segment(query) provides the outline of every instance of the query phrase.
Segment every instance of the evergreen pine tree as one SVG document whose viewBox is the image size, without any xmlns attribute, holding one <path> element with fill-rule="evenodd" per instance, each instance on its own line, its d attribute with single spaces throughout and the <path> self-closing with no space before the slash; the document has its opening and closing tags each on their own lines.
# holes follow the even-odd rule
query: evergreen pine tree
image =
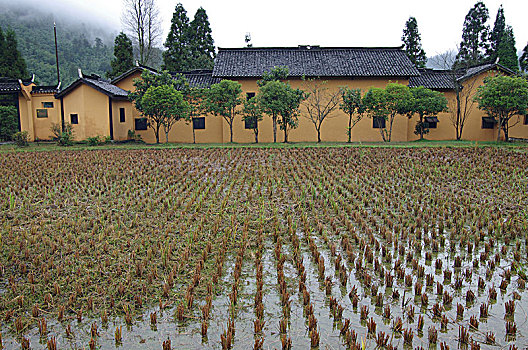
<svg viewBox="0 0 528 350">
<path fill-rule="evenodd" d="M 519 64 L 521 69 L 521 71 L 528 72 L 528 42 L 527 44 L 524 48 L 521 56 L 519 60 Z"/>
<path fill-rule="evenodd" d="M 181 3 L 178 3 L 175 8 L 171 22 L 170 30 L 164 45 L 168 49 L 163 54 L 163 59 L 164 63 L 162 68 L 165 70 L 176 71 L 182 71 L 190 69 L 190 57 L 191 53 L 190 44 L 190 30 L 189 21 L 186 11 Z"/>
<path fill-rule="evenodd" d="M 500 64 L 514 71 L 518 71 L 518 58 L 515 45 L 515 38 L 513 32 L 512 26 L 507 26 L 502 37 L 497 50 L 497 55 L 499 59 L 499 64 Z"/>
<path fill-rule="evenodd" d="M 457 57 L 456 66 L 467 66 L 482 63 L 489 48 L 489 42 L 488 38 L 489 32 L 489 27 L 486 23 L 489 17 L 489 13 L 487 8 L 483 2 L 479 1 L 474 6 L 466 15 L 463 28 L 462 39 Z"/>
<path fill-rule="evenodd" d="M 108 77 L 112 78 L 116 77 L 125 72 L 134 66 L 133 57 L 133 49 L 132 42 L 125 33 L 121 32 L 115 39 L 114 46 L 114 54 L 115 58 L 111 61 L 111 65 L 112 71 L 107 73 Z"/>
<path fill-rule="evenodd" d="M 415 17 L 410 17 L 405 24 L 403 32 L 402 40 L 404 44 L 404 49 L 407 54 L 409 58 L 416 66 L 421 67 L 425 67 L 426 61 L 427 61 L 426 54 L 422 47 L 421 42 L 421 36 L 418 29 L 417 21 Z"/>
<path fill-rule="evenodd" d="M 212 33 L 206 12 L 201 6 L 196 12 L 193 20 L 190 24 L 190 45 L 192 62 L 190 62 L 190 69 L 209 69 L 213 67 L 214 63 L 215 52 L 214 41 L 211 34 Z"/>
<path fill-rule="evenodd" d="M 0 54 L 0 77 L 6 77 L 7 67 L 6 57 L 5 57 L 3 53 L 5 52 L 5 37 L 2 29 L 0 25 L 0 52 L 3 54 Z"/>
<path fill-rule="evenodd" d="M 20 52 L 18 50 L 16 37 L 14 31 L 8 30 L 5 35 L 5 40 L 4 47 L 2 52 L 3 60 L 4 60 L 3 65 L 4 69 L 3 76 L 13 78 L 26 78 L 28 74 L 26 63 Z"/>
<path fill-rule="evenodd" d="M 498 48 L 506 29 L 506 24 L 503 6 L 502 8 L 502 4 L 498 9 L 496 18 L 493 29 L 489 36 L 490 42 L 488 56 L 490 62 L 496 61 Z"/>
</svg>

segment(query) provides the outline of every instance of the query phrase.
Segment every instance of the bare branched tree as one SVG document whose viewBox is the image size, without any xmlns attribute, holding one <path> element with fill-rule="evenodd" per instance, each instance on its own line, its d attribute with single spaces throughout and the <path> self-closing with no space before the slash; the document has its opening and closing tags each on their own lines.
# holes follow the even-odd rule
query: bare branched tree
<svg viewBox="0 0 528 350">
<path fill-rule="evenodd" d="M 123 4 L 122 23 L 126 32 L 132 37 L 134 45 L 137 47 L 139 63 L 145 65 L 149 64 L 153 57 L 153 51 L 158 45 L 162 36 L 161 21 L 159 10 L 154 0 L 123 0 Z"/>
<path fill-rule="evenodd" d="M 341 101 L 341 90 L 337 89 L 333 91 L 327 86 L 329 82 L 312 79 L 304 79 L 303 89 L 305 92 L 307 97 L 302 103 L 307 112 L 306 118 L 310 119 L 314 126 L 317 132 L 317 142 L 321 142 L 321 126 L 325 119 L 334 117 L 335 116 L 333 112 L 338 108 Z"/>
<path fill-rule="evenodd" d="M 434 65 L 440 67 L 448 72 L 455 94 L 455 99 L 448 99 L 449 118 L 451 123 L 455 129 L 456 135 L 456 140 L 461 140 L 464 127 L 468 118 L 476 104 L 473 98 L 476 91 L 477 83 L 476 77 L 469 77 L 461 82 L 460 78 L 467 73 L 467 67 L 454 68 L 456 57 L 451 53 L 454 51 L 448 51 L 434 57 Z"/>
</svg>

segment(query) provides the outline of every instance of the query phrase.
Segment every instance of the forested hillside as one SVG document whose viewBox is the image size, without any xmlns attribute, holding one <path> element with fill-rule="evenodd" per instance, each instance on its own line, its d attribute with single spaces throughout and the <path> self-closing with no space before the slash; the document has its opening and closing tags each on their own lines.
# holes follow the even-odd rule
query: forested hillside
<svg viewBox="0 0 528 350">
<path fill-rule="evenodd" d="M 56 70 L 53 25 L 55 19 L 57 26 L 58 45 L 61 79 L 64 88 L 78 77 L 77 69 L 81 67 L 84 72 L 98 74 L 102 76 L 110 69 L 110 63 L 113 57 L 113 40 L 116 33 L 111 33 L 109 29 L 96 28 L 93 24 L 75 23 L 71 19 L 59 18 L 54 18 L 52 14 L 30 7 L 20 7 L 20 2 L 18 5 L 0 4 L 0 26 L 5 30 L 10 28 L 15 31 L 19 49 L 27 63 L 28 71 L 35 74 L 39 84 L 48 85 L 56 84 Z"/>
</svg>

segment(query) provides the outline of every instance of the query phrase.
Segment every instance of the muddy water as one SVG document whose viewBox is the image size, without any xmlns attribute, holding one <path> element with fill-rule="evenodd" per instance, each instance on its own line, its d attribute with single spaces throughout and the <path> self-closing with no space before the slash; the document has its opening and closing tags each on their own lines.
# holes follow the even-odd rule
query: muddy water
<svg viewBox="0 0 528 350">
<path fill-rule="evenodd" d="M 428 328 L 435 327 L 438 331 L 438 344 L 445 341 L 453 350 L 459 347 L 458 338 L 459 326 L 463 326 L 469 330 L 470 337 L 485 349 L 505 348 L 514 344 L 520 349 L 528 347 L 527 292 L 518 287 L 516 274 L 512 274 L 511 281 L 504 292 L 499 289 L 504 271 L 510 268 L 513 257 L 508 254 L 494 269 L 490 279 L 486 279 L 486 265 L 482 263 L 474 269 L 472 260 L 478 259 L 484 248 L 482 244 L 470 254 L 465 250 L 455 249 L 454 253 L 442 252 L 433 254 L 432 263 L 425 260 L 426 248 L 414 256 L 424 268 L 425 275 L 432 274 L 435 282 L 444 283 L 444 289 L 454 296 L 452 307 L 446 307 L 444 312 L 450 321 L 446 331 L 440 331 L 440 322 L 432 317 L 432 305 L 436 303 L 442 304 L 442 296 L 436 294 L 436 286 L 426 287 L 425 278 L 421 279 L 430 301 L 426 307 L 422 307 L 420 299 L 414 296 L 414 284 L 418 279 L 410 264 L 405 263 L 406 274 L 413 276 L 413 287 L 406 287 L 403 280 L 394 279 L 393 288 L 387 288 L 378 274 L 371 273 L 373 285 L 379 286 L 378 291 L 384 294 L 384 306 L 389 305 L 391 309 L 391 319 L 383 318 L 381 308 L 376 308 L 370 292 L 357 278 L 355 267 L 347 262 L 346 256 L 337 243 L 337 254 L 341 255 L 349 273 L 347 287 L 342 288 L 334 268 L 334 260 L 322 239 L 314 234 L 314 239 L 325 262 L 325 275 L 333 279 L 332 295 L 344 308 L 343 319 L 349 319 L 360 340 L 365 339 L 367 349 L 376 347 L 375 338 L 367 336 L 366 323 L 360 320 L 360 308 L 364 305 L 369 308 L 369 315 L 377 324 L 376 333 L 382 331 L 390 336 L 390 342 L 399 348 L 404 348 L 402 336 L 391 332 L 392 321 L 397 317 L 402 317 L 404 329 L 412 329 L 414 333 L 413 348 L 420 346 L 429 347 Z M 222 277 L 217 286 L 218 292 L 214 298 L 207 338 L 202 338 L 199 308 L 205 301 L 197 299 L 194 314 L 184 322 L 179 322 L 174 318 L 175 308 L 161 311 L 157 307 L 148 310 L 130 326 L 126 326 L 122 318 L 114 318 L 104 327 L 99 319 L 85 318 L 80 324 L 73 318 L 59 323 L 51 318 L 48 319 L 48 338 L 55 335 L 59 349 L 88 348 L 91 323 L 97 323 L 98 332 L 97 343 L 99 348 L 146 349 L 160 349 L 164 340 L 170 339 L 173 349 L 220 349 L 220 335 L 226 327 L 229 313 L 229 300 L 227 296 L 233 281 L 234 255 L 227 255 Z M 301 232 L 297 232 L 301 242 L 301 251 L 307 275 L 306 286 L 310 292 L 321 337 L 320 349 L 334 349 L 345 348 L 344 340 L 339 334 L 340 323 L 335 323 L 329 309 L 328 300 L 317 272 L 317 266 L 312 259 Z M 271 238 L 266 238 L 262 260 L 263 265 L 264 293 L 263 301 L 265 309 L 264 349 L 281 348 L 279 327 L 282 311 L 277 285 L 276 263 L 273 252 L 274 245 Z M 243 265 L 235 321 L 236 330 L 233 349 L 252 349 L 254 342 L 253 321 L 255 317 L 254 308 L 255 280 L 254 257 L 247 252 Z M 298 292 L 298 274 L 291 261 L 287 260 L 283 267 L 292 301 L 290 322 L 288 333 L 295 349 L 305 349 L 310 347 L 306 321 L 303 311 L 302 295 Z M 514 298 L 514 292 L 522 299 L 516 301 L 514 320 L 517 326 L 517 337 L 506 337 L 505 303 Z M 6 349 L 20 348 L 20 340 L 3 322 L 2 326 L 3 344 Z M 24 333 L 34 349 L 46 348 L 46 340 L 39 337 L 38 327 L 33 327 Z M 488 288 L 493 285 L 497 291 L 497 301 L 490 303 L 488 319 L 479 318 L 480 305 L 488 301 Z M 450 283 L 444 282 L 443 271 L 435 269 L 434 262 L 437 258 L 443 261 L 443 269 L 447 267 L 455 271 Z M 470 279 L 463 278 L 463 287 L 458 291 L 454 290 L 455 273 L 462 274 L 467 268 L 473 271 Z M 360 299 L 358 309 L 353 309 L 348 294 L 353 286 L 357 286 Z M 413 320 L 409 320 L 401 304 L 414 305 L 416 314 Z M 115 326 L 122 326 L 123 338 L 122 344 L 116 345 L 114 339 Z M 496 340 L 496 345 L 484 344 L 486 332 L 494 332 Z M 151 328 L 149 314 L 155 311 L 159 314 L 156 328 Z M 455 255 L 463 256 L 462 268 L 452 269 Z M 469 321 L 471 316 L 476 316 L 479 321 L 478 329 L 469 329 Z M 417 320 L 419 313 L 424 316 L 423 332 L 417 332 Z M 456 306 L 458 302 L 465 307 L 463 319 L 457 318 Z M 468 290 L 475 292 L 476 300 L 468 304 L 465 299 Z M 283 251 L 286 256 L 291 256 L 291 246 L 284 240 Z M 486 280 L 486 286 L 482 291 L 478 289 L 479 276 Z M 65 329 L 67 324 L 71 325 L 73 337 L 67 339 Z M 500 251 L 500 245 L 491 250 L 491 258 Z M 400 299 L 392 299 L 393 290 L 399 290 Z M 391 271 L 391 263 L 382 263 L 386 271 Z M 390 248 L 394 261 L 399 253 Z M 376 252 L 374 259 L 381 259 L 381 252 Z M 338 243 L 338 237 L 329 238 Z M 366 268 L 374 270 L 370 264 Z"/>
</svg>

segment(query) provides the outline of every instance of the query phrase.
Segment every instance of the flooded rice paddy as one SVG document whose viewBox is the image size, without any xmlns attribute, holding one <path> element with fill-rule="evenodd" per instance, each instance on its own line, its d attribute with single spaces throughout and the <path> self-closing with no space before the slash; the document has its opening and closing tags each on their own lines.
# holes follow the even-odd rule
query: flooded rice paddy
<svg viewBox="0 0 528 350">
<path fill-rule="evenodd" d="M 6 348 L 63 349 L 249 349 L 374 349 L 522 349 L 528 346 L 526 267 L 528 235 L 528 157 L 522 151 L 491 148 L 371 149 L 358 148 L 322 149 L 193 149 L 11 153 L 0 154 L 0 240 L 0 308 L 2 345 Z"/>
</svg>

